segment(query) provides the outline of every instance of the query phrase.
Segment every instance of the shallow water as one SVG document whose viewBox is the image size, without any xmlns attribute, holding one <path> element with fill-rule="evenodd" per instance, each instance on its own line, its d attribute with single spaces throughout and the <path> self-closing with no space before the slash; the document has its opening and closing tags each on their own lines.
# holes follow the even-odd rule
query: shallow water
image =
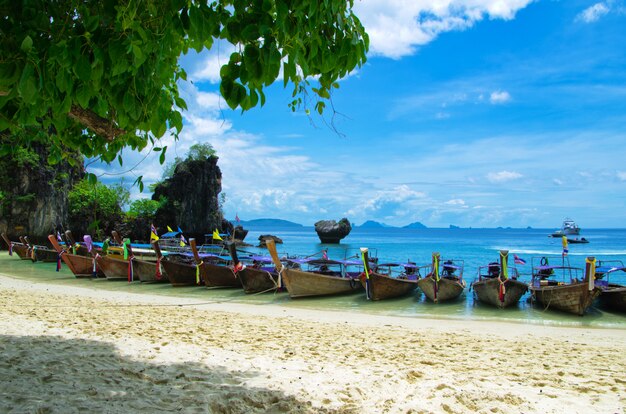
<svg viewBox="0 0 626 414">
<path fill-rule="evenodd" d="M 102 280 L 76 279 L 64 264 L 61 272 L 56 272 L 54 263 L 33 263 L 8 256 L 5 250 L 0 255 L 0 272 L 23 279 L 111 290 L 197 298 L 198 302 L 217 301 L 232 301 L 272 306 L 278 304 L 291 307 L 358 312 L 366 316 L 371 313 L 408 317 L 423 317 L 449 319 L 494 320 L 560 326 L 582 326 L 626 329 L 626 315 L 605 311 L 594 307 L 583 317 L 546 309 L 530 302 L 528 294 L 523 297 L 517 307 L 501 310 L 474 301 L 472 293 L 467 291 L 456 301 L 437 304 L 430 303 L 420 292 L 401 298 L 375 302 L 367 301 L 363 292 L 345 296 L 315 298 L 289 299 L 286 293 L 246 295 L 240 289 L 173 288 L 167 284 L 144 284 Z M 245 241 L 251 243 L 256 242 L 260 234 L 273 234 L 283 238 L 284 244 L 278 246 L 280 252 L 296 255 L 312 254 L 327 248 L 329 258 L 342 258 L 356 254 L 359 247 L 367 247 L 383 261 L 413 261 L 420 265 L 429 263 L 432 251 L 439 251 L 443 258 L 463 259 L 465 265 L 464 277 L 468 285 L 474 280 L 478 267 L 497 260 L 499 249 L 509 249 L 511 265 L 514 253 L 525 259 L 528 264 L 518 267 L 522 280 L 530 281 L 531 263 L 544 255 L 551 255 L 551 263 L 560 263 L 562 249 L 561 240 L 547 237 L 551 230 L 538 229 L 355 229 L 338 245 L 322 245 L 312 227 L 293 228 L 251 229 Z M 570 245 L 568 258 L 572 266 L 584 267 L 585 256 L 594 256 L 600 260 L 621 260 L 626 264 L 626 229 L 594 229 L 585 231 L 580 235 L 590 240 L 589 244 Z M 612 282 L 626 284 L 626 273 L 618 272 L 611 277 Z M 252 252 L 265 252 L 254 247 L 244 248 Z"/>
</svg>

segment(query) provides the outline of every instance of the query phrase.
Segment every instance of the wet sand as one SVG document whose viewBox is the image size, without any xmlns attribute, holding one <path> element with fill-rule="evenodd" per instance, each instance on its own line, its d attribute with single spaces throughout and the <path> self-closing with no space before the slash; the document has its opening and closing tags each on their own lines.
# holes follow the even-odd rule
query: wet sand
<svg viewBox="0 0 626 414">
<path fill-rule="evenodd" d="M 98 412 L 307 413 L 311 412 L 334 413 L 622 413 L 626 411 L 626 330 L 618 329 L 573 328 L 499 322 L 421 319 L 334 312 L 287 307 L 229 303 L 201 303 L 195 299 L 135 294 L 31 282 L 0 274 L 0 412 Z"/>
</svg>

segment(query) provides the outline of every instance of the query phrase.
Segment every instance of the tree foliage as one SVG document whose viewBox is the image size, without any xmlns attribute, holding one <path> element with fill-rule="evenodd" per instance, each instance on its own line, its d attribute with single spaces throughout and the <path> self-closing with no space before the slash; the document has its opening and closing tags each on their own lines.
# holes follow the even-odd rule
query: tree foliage
<svg viewBox="0 0 626 414">
<path fill-rule="evenodd" d="M 178 65 L 178 57 L 192 49 L 199 51 L 212 48 L 215 39 L 221 39 L 238 47 L 221 70 L 220 92 L 230 107 L 246 110 L 265 102 L 264 88 L 276 81 L 282 67 L 285 86 L 294 85 L 292 109 L 303 103 L 302 96 L 316 95 L 315 109 L 321 113 L 332 89 L 338 87 L 337 80 L 365 62 L 369 40 L 359 20 L 352 12 L 353 0 L 218 0 L 211 2 L 194 0 L 0 0 L 0 131 L 8 129 L 14 132 L 32 126 L 45 130 L 54 147 L 52 162 L 64 156 L 61 142 L 89 157 L 100 156 L 103 161 L 112 162 L 123 148 L 141 149 L 170 130 L 176 135 L 183 127 L 181 111 L 188 107 L 179 94 L 178 83 L 186 79 L 186 72 Z M 159 152 L 167 148 L 156 146 Z"/>
<path fill-rule="evenodd" d="M 204 160 L 211 156 L 215 156 L 216 152 L 210 143 L 204 143 L 202 144 L 196 144 L 192 145 L 187 153 L 187 160 Z"/>
<path fill-rule="evenodd" d="M 73 226 L 84 227 L 77 229 L 77 233 L 91 233 L 100 237 L 105 234 L 109 234 L 114 227 L 116 223 L 121 221 L 122 217 L 122 206 L 124 202 L 128 200 L 128 193 L 123 191 L 121 186 L 111 187 L 99 182 L 93 184 L 86 179 L 79 182 L 68 194 L 69 221 Z"/>
<path fill-rule="evenodd" d="M 133 201 L 130 205 L 129 210 L 127 213 L 127 218 L 131 219 L 135 219 L 141 217 L 150 220 L 154 220 L 156 213 L 158 209 L 164 201 L 157 201 L 149 199 L 141 198 Z"/>
</svg>

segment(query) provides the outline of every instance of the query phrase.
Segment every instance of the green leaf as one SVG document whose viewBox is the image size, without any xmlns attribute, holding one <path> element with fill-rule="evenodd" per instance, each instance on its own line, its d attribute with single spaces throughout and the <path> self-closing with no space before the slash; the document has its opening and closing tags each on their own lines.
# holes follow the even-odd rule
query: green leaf
<svg viewBox="0 0 626 414">
<path fill-rule="evenodd" d="M 325 103 L 322 101 L 318 101 L 315 106 L 316 109 L 319 114 L 322 115 L 325 107 Z"/>
<path fill-rule="evenodd" d="M 160 158 L 159 156 L 159 161 L 161 165 L 164 164 L 165 160 L 166 148 L 168 147 L 165 147 L 161 153 Z"/>
<path fill-rule="evenodd" d="M 91 65 L 87 56 L 81 54 L 78 59 L 75 63 L 73 68 L 75 74 L 80 80 L 85 81 L 89 81 L 91 77 Z"/>
<path fill-rule="evenodd" d="M 32 49 L 33 43 L 33 41 L 31 37 L 27 35 L 23 40 L 20 47 L 22 51 L 27 52 L 28 52 Z"/>
<path fill-rule="evenodd" d="M 143 176 L 140 176 L 134 181 L 133 185 L 138 185 L 140 192 L 142 192 L 144 187 L 142 179 L 143 179 Z"/>
<path fill-rule="evenodd" d="M 24 67 L 18 86 L 18 91 L 20 95 L 25 103 L 29 103 L 33 102 L 37 92 L 37 90 L 33 65 L 29 63 Z"/>
<path fill-rule="evenodd" d="M 88 181 L 90 185 L 96 185 L 98 180 L 96 175 L 92 173 L 87 173 L 86 176 Z"/>
<path fill-rule="evenodd" d="M 76 98 L 78 102 L 81 107 L 86 109 L 89 108 L 89 103 L 91 96 L 90 90 L 87 86 L 83 84 L 78 89 L 76 93 Z"/>
<path fill-rule="evenodd" d="M 179 111 L 174 111 L 171 113 L 170 120 L 170 126 L 176 128 L 176 129 L 179 134 L 182 130 L 183 126 L 183 121 L 182 116 Z"/>
</svg>

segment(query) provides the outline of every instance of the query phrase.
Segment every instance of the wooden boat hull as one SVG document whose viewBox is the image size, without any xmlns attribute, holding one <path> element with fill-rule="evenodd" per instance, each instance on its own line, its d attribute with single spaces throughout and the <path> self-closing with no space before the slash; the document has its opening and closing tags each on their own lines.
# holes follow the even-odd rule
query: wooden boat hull
<svg viewBox="0 0 626 414">
<path fill-rule="evenodd" d="M 519 302 L 520 298 L 528 291 L 528 285 L 520 281 L 512 279 L 508 279 L 504 281 L 504 293 L 502 299 L 500 297 L 500 279 L 496 278 L 490 279 L 486 278 L 472 284 L 472 288 L 474 292 L 475 297 L 481 302 L 495 306 L 500 308 L 504 308 L 515 305 Z"/>
<path fill-rule="evenodd" d="M 205 286 L 212 288 L 225 288 L 234 287 L 239 288 L 241 287 L 241 283 L 233 271 L 231 267 L 217 265 L 210 263 L 203 263 L 204 271 L 203 278 Z"/>
<path fill-rule="evenodd" d="M 93 264 L 94 258 L 80 255 L 76 255 L 68 253 L 63 253 L 61 256 L 62 260 L 77 278 L 89 277 L 93 277 Z M 105 276 L 100 267 L 96 264 L 96 277 L 105 277 Z"/>
<path fill-rule="evenodd" d="M 417 280 L 399 279 L 376 273 L 370 273 L 369 277 L 369 298 L 372 300 L 380 300 L 403 296 L 412 292 L 418 287 Z M 362 286 L 366 289 L 368 289 L 366 278 L 364 276 L 361 280 Z"/>
<path fill-rule="evenodd" d="M 167 274 L 163 266 L 160 266 L 160 275 L 157 275 L 157 262 L 153 261 L 138 259 L 133 259 L 132 263 L 133 269 L 133 275 L 135 280 L 139 279 L 142 283 L 168 283 L 169 281 Z"/>
<path fill-rule="evenodd" d="M 545 309 L 552 308 L 575 314 L 582 316 L 591 305 L 594 299 L 600 295 L 601 289 L 595 286 L 590 292 L 587 282 L 563 285 L 547 286 L 530 286 L 529 289 L 534 300 L 543 305 Z"/>
<path fill-rule="evenodd" d="M 98 267 L 102 270 L 108 280 L 129 280 L 128 269 L 129 264 L 128 260 L 119 259 L 106 256 L 97 256 L 97 263 Z"/>
<path fill-rule="evenodd" d="M 604 307 L 612 310 L 622 312 L 626 312 L 626 286 L 619 285 L 615 284 L 609 284 L 602 292 L 599 297 L 600 304 Z"/>
<path fill-rule="evenodd" d="M 15 244 L 15 242 L 12 246 L 12 252 L 17 255 L 20 259 L 25 260 L 32 260 L 32 257 L 31 257 L 29 248 L 25 245 L 21 244 Z"/>
<path fill-rule="evenodd" d="M 246 294 L 250 294 L 269 291 L 276 290 L 280 287 L 278 283 L 278 274 L 275 272 L 255 268 L 247 267 L 246 268 L 237 272 L 237 276 Z"/>
<path fill-rule="evenodd" d="M 164 269 L 168 276 L 169 281 L 171 285 L 176 287 L 187 286 L 197 286 L 203 284 L 205 267 L 200 265 L 198 279 L 196 275 L 196 265 L 168 259 L 161 262 Z"/>
<path fill-rule="evenodd" d="M 418 280 L 418 287 L 420 288 L 427 298 L 436 303 L 450 300 L 458 298 L 463 293 L 465 286 L 465 282 L 460 282 L 457 280 L 453 280 L 446 278 L 441 278 L 438 284 L 436 283 L 434 277 L 428 276 Z"/>
<path fill-rule="evenodd" d="M 356 292 L 362 288 L 360 281 L 357 279 L 352 279 L 309 272 L 286 268 L 283 269 L 282 276 L 283 282 L 291 298 L 344 294 Z"/>
<path fill-rule="evenodd" d="M 35 248 L 32 252 L 33 261 L 48 262 L 57 262 L 58 258 L 58 254 L 56 250 L 49 249 L 45 248 Z"/>
</svg>

